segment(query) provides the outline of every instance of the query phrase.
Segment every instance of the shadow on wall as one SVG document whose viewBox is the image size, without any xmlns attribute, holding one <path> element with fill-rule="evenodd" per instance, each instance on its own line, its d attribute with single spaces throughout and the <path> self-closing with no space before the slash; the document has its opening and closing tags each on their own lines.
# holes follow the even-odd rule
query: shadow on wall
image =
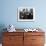
<svg viewBox="0 0 46 46">
<path fill-rule="evenodd" d="M 5 26 L 4 24 L 0 24 L 0 43 L 2 43 L 2 38 L 3 34 L 1 33 L 6 32 L 6 29 L 4 31 L 4 28 L 7 28 Z"/>
</svg>

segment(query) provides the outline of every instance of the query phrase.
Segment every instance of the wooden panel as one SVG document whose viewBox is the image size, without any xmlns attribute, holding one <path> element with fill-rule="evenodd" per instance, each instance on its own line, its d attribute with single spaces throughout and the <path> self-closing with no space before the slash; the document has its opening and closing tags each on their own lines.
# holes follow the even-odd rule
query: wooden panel
<svg viewBox="0 0 46 46">
<path fill-rule="evenodd" d="M 25 32 L 24 35 L 24 46 L 43 46 L 44 44 L 44 32 Z"/>
<path fill-rule="evenodd" d="M 45 46 L 42 44 L 32 44 L 32 46 Z"/>
<path fill-rule="evenodd" d="M 4 40 L 3 45 L 6 45 L 4 44 L 9 45 L 14 44 L 16 46 L 23 46 L 23 39 L 21 37 L 17 37 L 11 40 L 7 39 L 8 40 Z"/>
<path fill-rule="evenodd" d="M 3 35 L 8 36 L 23 36 L 23 32 L 4 32 Z"/>
<path fill-rule="evenodd" d="M 44 42 L 44 36 L 32 36 L 32 44 L 43 44 Z"/>
<path fill-rule="evenodd" d="M 15 34 L 17 34 L 17 35 L 11 35 L 14 34 L 14 33 L 11 34 L 10 33 L 6 35 L 6 32 L 3 38 L 3 46 L 23 46 L 23 36 L 22 35 L 18 35 L 18 33 L 15 33 Z M 19 33 L 19 34 L 22 34 L 22 33 Z"/>
<path fill-rule="evenodd" d="M 32 39 L 31 41 L 32 37 L 28 36 L 25 36 L 24 39 L 24 46 L 31 46 L 32 42 Z"/>
<path fill-rule="evenodd" d="M 26 32 L 25 31 L 24 36 L 28 35 L 26 36 L 33 35 L 31 36 L 35 35 L 39 36 L 38 35 L 40 36 L 43 35 L 44 37 L 45 33 L 43 32 Z"/>
</svg>

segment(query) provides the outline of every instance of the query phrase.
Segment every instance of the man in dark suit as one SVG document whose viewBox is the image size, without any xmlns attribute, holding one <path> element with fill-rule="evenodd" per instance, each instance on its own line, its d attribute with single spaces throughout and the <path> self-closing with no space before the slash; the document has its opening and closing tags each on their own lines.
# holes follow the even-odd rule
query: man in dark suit
<svg viewBox="0 0 46 46">
<path fill-rule="evenodd" d="M 24 19 L 25 14 L 25 10 L 24 8 L 21 12 L 20 10 L 20 14 L 18 15 L 20 15 L 20 19 Z"/>
<path fill-rule="evenodd" d="M 33 9 L 30 9 L 28 19 L 33 19 Z"/>
</svg>

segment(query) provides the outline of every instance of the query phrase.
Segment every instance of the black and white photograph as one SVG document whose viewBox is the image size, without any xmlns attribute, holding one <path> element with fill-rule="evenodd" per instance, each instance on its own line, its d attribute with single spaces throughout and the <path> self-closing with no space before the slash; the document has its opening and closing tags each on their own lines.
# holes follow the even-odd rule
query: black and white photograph
<svg viewBox="0 0 46 46">
<path fill-rule="evenodd" d="M 30 7 L 21 7 L 19 8 L 18 9 L 18 21 L 34 21 L 35 17 L 35 9 Z"/>
</svg>

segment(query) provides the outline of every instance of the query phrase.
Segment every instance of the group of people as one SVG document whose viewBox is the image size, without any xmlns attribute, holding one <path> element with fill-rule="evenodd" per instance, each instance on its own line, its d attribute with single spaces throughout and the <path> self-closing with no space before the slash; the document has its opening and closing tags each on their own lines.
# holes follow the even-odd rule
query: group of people
<svg viewBox="0 0 46 46">
<path fill-rule="evenodd" d="M 19 16 L 20 14 L 20 19 L 33 19 L 33 9 L 28 10 L 27 7 L 25 10 L 24 8 L 21 12 L 20 10 Z"/>
</svg>

